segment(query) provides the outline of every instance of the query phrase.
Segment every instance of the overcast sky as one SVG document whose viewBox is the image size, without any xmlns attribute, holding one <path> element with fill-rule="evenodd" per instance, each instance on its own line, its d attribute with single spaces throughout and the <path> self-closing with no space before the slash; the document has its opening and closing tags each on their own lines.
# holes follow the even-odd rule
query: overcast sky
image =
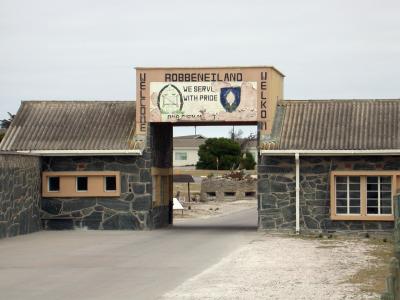
<svg viewBox="0 0 400 300">
<path fill-rule="evenodd" d="M 70 100 L 74 99 L 93 100 L 130 100 L 135 98 L 135 66 L 190 66 L 273 65 L 286 75 L 284 93 L 286 99 L 377 98 L 400 98 L 400 1 L 377 0 L 335 1 L 314 0 L 272 1 L 219 1 L 215 0 L 187 1 L 156 1 L 46 0 L 0 0 L 0 118 L 6 117 L 6 111 L 15 113 L 21 100 L 41 99 L 50 100 Z M 210 135 L 226 134 L 226 130 L 220 129 L 204 130 Z M 193 133 L 193 129 L 189 127 L 188 132 Z"/>
</svg>

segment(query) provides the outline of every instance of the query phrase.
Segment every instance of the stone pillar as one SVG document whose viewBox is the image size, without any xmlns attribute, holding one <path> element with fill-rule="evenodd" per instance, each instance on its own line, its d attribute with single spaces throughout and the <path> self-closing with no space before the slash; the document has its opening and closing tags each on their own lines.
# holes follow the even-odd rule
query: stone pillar
<svg viewBox="0 0 400 300">
<path fill-rule="evenodd" d="M 172 200 L 173 196 L 172 185 L 172 171 L 173 163 L 172 165 L 173 142 L 173 126 L 169 123 L 151 123 L 150 131 L 151 165 L 154 173 L 152 179 L 153 183 L 152 198 L 153 196 L 151 215 L 152 213 L 152 228 L 159 228 L 167 226 L 172 222 Z M 163 191 L 164 195 L 159 195 Z"/>
</svg>

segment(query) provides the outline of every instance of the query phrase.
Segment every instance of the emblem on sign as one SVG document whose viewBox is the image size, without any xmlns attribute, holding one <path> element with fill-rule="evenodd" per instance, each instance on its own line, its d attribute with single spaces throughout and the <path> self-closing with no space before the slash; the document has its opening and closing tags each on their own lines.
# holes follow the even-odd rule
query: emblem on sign
<svg viewBox="0 0 400 300">
<path fill-rule="evenodd" d="M 220 101 L 222 105 L 226 111 L 231 113 L 235 111 L 239 105 L 240 103 L 241 88 L 239 87 L 223 87 L 225 88 L 221 88 L 220 95 Z"/>
<path fill-rule="evenodd" d="M 183 102 L 182 95 L 179 89 L 175 86 L 171 84 L 167 84 L 169 85 L 164 86 L 159 93 L 157 103 L 161 113 L 168 114 L 172 114 L 181 112 L 183 106 Z"/>
</svg>

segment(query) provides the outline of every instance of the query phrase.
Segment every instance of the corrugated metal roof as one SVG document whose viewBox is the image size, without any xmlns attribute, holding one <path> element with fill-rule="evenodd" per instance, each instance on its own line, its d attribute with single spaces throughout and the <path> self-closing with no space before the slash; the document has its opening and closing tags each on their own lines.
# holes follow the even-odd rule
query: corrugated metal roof
<svg viewBox="0 0 400 300">
<path fill-rule="evenodd" d="M 275 118 L 276 136 L 272 136 L 263 147 L 267 149 L 284 150 L 367 150 L 390 149 L 400 149 L 400 99 L 392 100 L 330 100 L 282 101 L 277 110 L 281 109 L 282 116 Z"/>
<path fill-rule="evenodd" d="M 134 128 L 135 116 L 135 101 L 23 101 L 15 118 L 0 145 L 0 150 L 5 151 L 50 150 L 130 150 L 129 141 Z"/>
</svg>

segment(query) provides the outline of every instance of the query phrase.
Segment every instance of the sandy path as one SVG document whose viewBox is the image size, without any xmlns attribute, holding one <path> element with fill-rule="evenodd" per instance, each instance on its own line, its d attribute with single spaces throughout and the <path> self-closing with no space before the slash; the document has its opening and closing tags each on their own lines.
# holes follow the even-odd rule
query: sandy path
<svg viewBox="0 0 400 300">
<path fill-rule="evenodd" d="M 374 246 L 360 239 L 330 240 L 306 239 L 266 235 L 261 235 L 259 239 L 242 247 L 203 272 L 189 279 L 175 289 L 164 295 L 163 299 L 319 299 L 378 299 L 378 295 L 361 291 L 357 285 L 346 283 L 349 278 L 361 269 L 372 262 L 373 258 L 368 254 Z"/>
<path fill-rule="evenodd" d="M 195 202 L 187 203 L 189 202 L 182 203 L 185 209 L 183 214 L 179 211 L 174 211 L 174 221 L 181 221 L 187 219 L 201 219 L 208 218 L 216 216 L 224 215 L 228 215 L 239 211 L 251 208 L 257 209 L 257 199 L 252 199 L 250 200 L 242 200 L 227 202 L 229 201 L 223 202 L 214 201 L 204 202 Z M 188 210 L 188 206 L 192 207 Z"/>
</svg>

